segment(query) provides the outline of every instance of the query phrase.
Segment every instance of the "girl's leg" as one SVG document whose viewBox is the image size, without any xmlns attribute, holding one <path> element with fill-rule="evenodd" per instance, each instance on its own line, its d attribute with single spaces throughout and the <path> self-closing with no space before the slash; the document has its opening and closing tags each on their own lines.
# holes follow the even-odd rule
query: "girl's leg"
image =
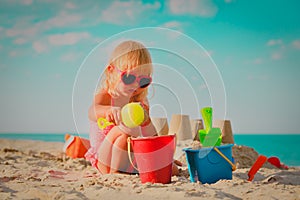
<svg viewBox="0 0 300 200">
<path fill-rule="evenodd" d="M 112 149 L 111 166 L 111 173 L 114 173 L 119 171 L 126 172 L 128 165 L 129 162 L 127 150 L 127 140 L 128 136 L 125 134 L 121 134 L 115 141 Z"/>
<path fill-rule="evenodd" d="M 99 170 L 102 174 L 106 174 L 110 172 L 110 167 L 112 150 L 112 146 L 117 136 L 118 136 L 116 130 L 115 132 L 116 127 L 115 127 L 111 129 L 103 141 L 99 148 L 98 152 L 98 163 L 97 165 Z"/>
<path fill-rule="evenodd" d="M 115 126 L 109 132 L 105 138 L 98 151 L 98 159 L 99 161 L 97 166 L 98 166 L 99 171 L 103 174 L 111 173 L 116 171 L 117 169 L 118 171 L 119 166 L 118 166 L 121 161 L 118 162 L 117 159 L 121 159 L 122 158 L 117 156 L 122 156 L 118 153 L 118 149 L 124 149 L 124 144 L 122 141 L 124 140 L 126 146 L 126 138 L 127 140 L 126 134 L 122 133 L 122 132 L 119 128 Z M 115 169 L 111 169 L 112 166 Z M 126 151 L 126 147 L 125 145 L 125 149 Z"/>
</svg>

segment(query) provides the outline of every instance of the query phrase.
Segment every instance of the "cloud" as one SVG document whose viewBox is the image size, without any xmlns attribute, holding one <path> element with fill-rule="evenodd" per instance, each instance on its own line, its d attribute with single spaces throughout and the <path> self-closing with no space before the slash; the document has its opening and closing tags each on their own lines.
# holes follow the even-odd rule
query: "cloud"
<svg viewBox="0 0 300 200">
<path fill-rule="evenodd" d="M 93 37 L 92 42 L 93 42 L 97 44 L 98 44 L 106 39 L 107 38 L 97 37 Z"/>
<path fill-rule="evenodd" d="M 275 52 L 271 54 L 271 59 L 274 60 L 280 60 L 282 57 L 282 53 L 280 52 Z"/>
<path fill-rule="evenodd" d="M 206 84 L 204 83 L 199 86 L 200 90 L 207 89 L 208 88 Z"/>
<path fill-rule="evenodd" d="M 19 36 L 25 38 L 31 38 L 31 39 L 40 34 L 50 29 L 60 27 L 69 27 L 80 22 L 82 18 L 81 15 L 75 14 L 69 14 L 65 12 L 62 12 L 58 14 L 58 15 L 46 20 L 37 22 L 38 23 L 32 23 L 32 21 L 37 19 L 30 17 L 25 17 L 16 22 L 16 23 L 12 28 L 8 28 L 4 30 L 7 37 L 14 37 Z"/>
<path fill-rule="evenodd" d="M 262 64 L 263 63 L 263 59 L 261 58 L 257 58 L 253 60 L 253 63 L 257 65 Z"/>
<path fill-rule="evenodd" d="M 27 16 L 20 19 L 10 28 L 0 27 L 0 32 L 2 36 L 4 35 L 13 39 L 13 44 L 20 45 L 27 43 L 31 44 L 33 49 L 38 53 L 43 53 L 49 50 L 49 45 L 72 45 L 78 42 L 83 39 L 89 39 L 93 40 L 89 33 L 85 32 L 76 33 L 70 32 L 72 33 L 58 34 L 52 35 L 45 38 L 44 33 L 49 30 L 62 27 L 67 28 L 75 25 L 81 23 L 82 17 L 81 15 L 69 13 L 63 11 L 58 14 L 45 20 L 40 21 L 36 18 L 32 16 Z M 67 6 L 71 8 L 71 4 Z M 36 20 L 37 22 L 32 23 Z"/>
<path fill-rule="evenodd" d="M 135 22 L 140 19 L 142 18 L 144 19 L 149 16 L 148 14 L 160 8 L 160 6 L 161 6 L 159 2 L 155 2 L 154 4 L 143 4 L 142 2 L 132 1 L 125 2 L 121 1 L 113 1 L 113 3 L 106 9 L 102 12 L 101 16 L 101 20 L 105 22 L 120 25 L 122 25 Z"/>
<path fill-rule="evenodd" d="M 8 67 L 6 64 L 2 63 L 0 63 L 0 70 L 4 70 L 9 68 Z"/>
<path fill-rule="evenodd" d="M 78 7 L 72 2 L 68 2 L 66 3 L 65 4 L 65 8 L 68 9 L 74 9 Z"/>
<path fill-rule="evenodd" d="M 54 76 L 55 79 L 61 79 L 62 75 L 60 73 L 56 73 Z"/>
<path fill-rule="evenodd" d="M 247 65 L 260 65 L 264 63 L 266 63 L 264 62 L 268 59 L 264 58 L 258 57 L 257 58 L 249 59 L 250 60 L 245 60 L 243 63 Z"/>
<path fill-rule="evenodd" d="M 297 49 L 300 49 L 300 40 L 296 40 L 292 41 L 292 46 Z"/>
<path fill-rule="evenodd" d="M 169 28 L 176 28 L 181 26 L 181 23 L 178 21 L 169 21 L 171 22 L 166 22 L 166 23 L 162 25 L 162 27 Z"/>
<path fill-rule="evenodd" d="M 60 46 L 61 45 L 73 45 L 77 43 L 81 40 L 83 39 L 87 39 L 91 38 L 90 34 L 87 32 L 68 32 L 70 33 L 61 34 L 57 34 L 49 36 L 48 35 L 48 40 L 49 44 L 54 45 Z"/>
<path fill-rule="evenodd" d="M 178 21 L 171 21 L 167 22 L 161 25 L 161 27 L 173 29 L 182 30 L 182 23 Z"/>
<path fill-rule="evenodd" d="M 82 56 L 80 55 L 77 54 L 79 53 L 75 53 L 71 52 L 71 53 L 64 54 L 61 58 L 62 61 L 69 62 L 75 61 L 81 59 Z"/>
<path fill-rule="evenodd" d="M 212 50 L 207 50 L 206 53 L 207 53 L 207 57 L 210 57 L 214 54 L 216 53 Z"/>
<path fill-rule="evenodd" d="M 272 39 L 267 42 L 267 46 L 271 46 L 282 45 L 283 43 L 281 39 Z"/>
<path fill-rule="evenodd" d="M 21 0 L 21 3 L 28 6 L 29 4 L 30 6 L 33 2 L 33 0 Z"/>
<path fill-rule="evenodd" d="M 272 52 L 270 57 L 272 61 L 273 60 L 280 60 L 282 59 L 284 54 L 285 54 L 287 50 L 286 46 L 282 40 L 283 39 L 270 39 L 266 44 L 267 46 L 275 48 L 275 51 Z"/>
<path fill-rule="evenodd" d="M 15 44 L 21 45 L 26 43 L 28 41 L 24 38 L 17 38 L 12 42 Z"/>
<path fill-rule="evenodd" d="M 47 46 L 43 43 L 39 41 L 34 41 L 36 42 L 33 42 L 32 46 L 34 50 L 38 53 L 42 53 L 47 51 Z"/>
<path fill-rule="evenodd" d="M 82 16 L 78 14 L 73 14 L 67 13 L 63 11 L 59 15 L 55 16 L 44 22 L 41 24 L 44 24 L 45 29 L 48 29 L 54 27 L 64 27 L 72 25 L 79 23 L 82 19 Z"/>
<path fill-rule="evenodd" d="M 184 0 L 186 1 L 178 0 L 170 0 L 169 3 L 169 8 L 171 12 L 172 13 L 176 15 L 186 15 L 184 14 L 197 16 L 204 17 L 212 17 L 216 15 L 218 9 L 214 3 L 210 0 Z"/>
<path fill-rule="evenodd" d="M 9 54 L 10 57 L 16 57 L 18 53 L 17 51 L 10 51 Z"/>
<path fill-rule="evenodd" d="M 31 37 L 35 36 L 38 32 L 39 31 L 37 26 L 27 25 L 29 26 L 20 25 L 16 25 L 15 27 L 8 29 L 6 29 L 6 36 L 11 37 L 21 36 L 24 37 Z M 30 28 L 25 28 L 25 27 L 29 27 Z"/>
<path fill-rule="evenodd" d="M 175 30 L 182 32 L 183 32 L 183 27 L 181 22 L 177 21 L 171 21 L 167 22 L 161 25 L 161 27 L 166 28 L 172 29 Z"/>
<path fill-rule="evenodd" d="M 0 26 L 0 39 L 4 37 L 5 37 L 5 32 L 4 28 Z"/>
</svg>

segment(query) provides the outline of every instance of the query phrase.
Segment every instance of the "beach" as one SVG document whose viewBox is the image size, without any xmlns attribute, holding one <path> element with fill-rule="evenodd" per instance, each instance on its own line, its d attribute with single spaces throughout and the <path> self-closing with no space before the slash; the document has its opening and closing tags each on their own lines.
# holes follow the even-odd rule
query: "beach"
<svg viewBox="0 0 300 200">
<path fill-rule="evenodd" d="M 258 172 L 252 182 L 247 181 L 247 173 L 258 155 L 252 147 L 238 146 L 233 146 L 233 154 L 237 166 L 237 170 L 233 172 L 233 180 L 221 180 L 213 184 L 191 183 L 189 179 L 189 174 L 185 163 L 184 156 L 180 158 L 184 165 L 180 168 L 180 172 L 179 176 L 173 176 L 171 184 L 159 184 L 141 183 L 138 175 L 116 174 L 100 175 L 85 159 L 70 159 L 62 152 L 63 143 L 59 142 L 48 142 L 24 140 L 18 140 L 0 139 L 0 199 L 115 199 L 141 199 L 145 200 L 152 199 L 207 199 L 300 199 L 300 171 L 299 167 L 291 167 L 287 170 L 279 169 L 269 164 L 265 164 Z"/>
</svg>

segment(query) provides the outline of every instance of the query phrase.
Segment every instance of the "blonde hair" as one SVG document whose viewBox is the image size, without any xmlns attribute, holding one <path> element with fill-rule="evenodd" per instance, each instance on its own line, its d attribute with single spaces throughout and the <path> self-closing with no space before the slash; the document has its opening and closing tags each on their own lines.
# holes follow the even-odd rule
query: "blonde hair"
<svg viewBox="0 0 300 200">
<path fill-rule="evenodd" d="M 152 75 L 153 69 L 151 57 L 149 52 L 147 48 L 142 44 L 136 41 L 129 40 L 121 43 L 115 48 L 111 55 L 108 65 L 115 67 L 122 71 L 130 72 L 133 68 L 139 67 L 150 76 Z M 119 96 L 117 88 L 117 84 L 120 79 L 120 74 L 115 70 L 111 70 L 107 67 L 105 70 L 104 75 L 105 75 L 101 82 L 101 89 L 107 91 L 111 96 L 115 97 Z M 148 92 L 148 88 L 144 88 L 143 91 L 135 96 L 131 97 L 131 101 L 140 101 L 146 98 Z"/>
</svg>

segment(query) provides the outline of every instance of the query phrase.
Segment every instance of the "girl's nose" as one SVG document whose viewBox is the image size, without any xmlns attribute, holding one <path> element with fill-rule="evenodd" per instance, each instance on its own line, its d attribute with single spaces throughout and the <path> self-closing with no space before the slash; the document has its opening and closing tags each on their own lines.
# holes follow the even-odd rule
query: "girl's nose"
<svg viewBox="0 0 300 200">
<path fill-rule="evenodd" d="M 136 80 L 133 84 L 133 86 L 135 89 L 139 88 L 139 85 L 137 81 Z"/>
</svg>

